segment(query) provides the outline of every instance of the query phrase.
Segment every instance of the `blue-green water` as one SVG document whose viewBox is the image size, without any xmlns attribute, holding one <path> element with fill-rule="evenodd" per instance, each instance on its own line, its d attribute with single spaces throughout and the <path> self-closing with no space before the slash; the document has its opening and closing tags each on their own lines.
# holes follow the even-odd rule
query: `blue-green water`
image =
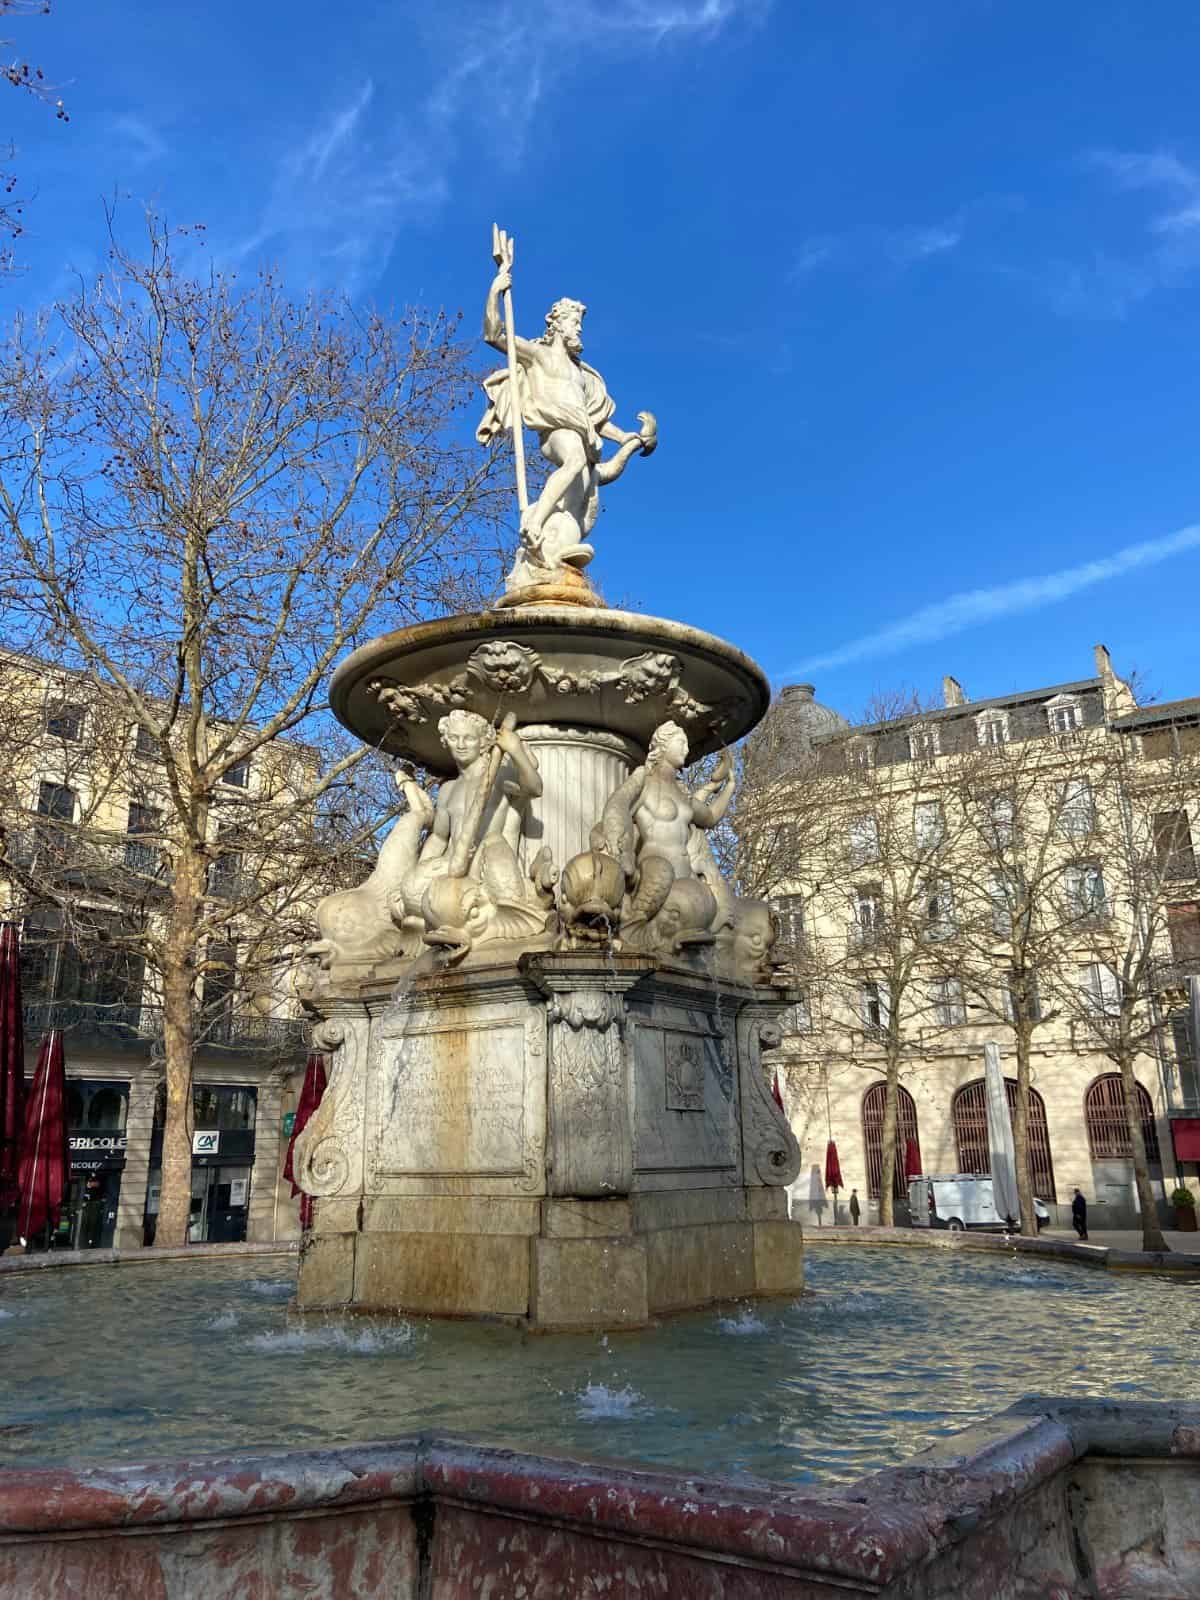
<svg viewBox="0 0 1200 1600">
<path fill-rule="evenodd" d="M 798 1300 L 687 1315 L 643 1333 L 602 1337 L 528 1336 L 501 1326 L 421 1321 L 381 1324 L 359 1318 L 288 1322 L 295 1262 L 203 1263 L 60 1271 L 0 1278 L 0 1462 L 98 1461 L 377 1440 L 423 1429 L 461 1431 L 519 1448 L 614 1457 L 795 1482 L 845 1480 L 894 1462 L 1029 1393 L 1200 1400 L 1200 1286 L 1001 1256 L 821 1247 L 807 1256 L 809 1292 Z"/>
</svg>

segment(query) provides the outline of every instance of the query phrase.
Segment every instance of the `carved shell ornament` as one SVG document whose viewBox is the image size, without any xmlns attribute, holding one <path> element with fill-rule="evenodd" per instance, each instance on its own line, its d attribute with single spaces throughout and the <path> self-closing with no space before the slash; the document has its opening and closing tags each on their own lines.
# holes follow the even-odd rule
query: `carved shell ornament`
<svg viewBox="0 0 1200 1600">
<path fill-rule="evenodd" d="M 525 695 L 538 684 L 554 695 L 590 695 L 615 688 L 627 705 L 636 705 L 658 699 L 666 712 L 692 723 L 711 721 L 723 710 L 697 700 L 681 687 L 682 662 L 667 652 L 647 650 L 612 667 L 569 671 L 544 662 L 538 652 L 513 639 L 494 639 L 479 645 L 469 658 L 465 669 L 444 683 L 424 682 L 409 687 L 380 677 L 367 684 L 367 692 L 382 704 L 396 721 L 419 726 L 446 709 L 467 705 L 474 684 L 481 684 L 502 696 Z"/>
</svg>

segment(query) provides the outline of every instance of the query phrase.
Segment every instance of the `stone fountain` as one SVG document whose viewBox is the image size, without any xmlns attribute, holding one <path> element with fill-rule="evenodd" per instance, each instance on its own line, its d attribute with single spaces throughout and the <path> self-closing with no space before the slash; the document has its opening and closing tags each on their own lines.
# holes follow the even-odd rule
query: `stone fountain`
<svg viewBox="0 0 1200 1600">
<path fill-rule="evenodd" d="M 730 806 L 734 771 L 724 748 L 754 726 L 768 706 L 769 687 L 758 665 L 728 643 L 687 625 L 606 608 L 586 579 L 600 489 L 657 446 L 656 418 L 643 411 L 637 433 L 619 429 L 603 378 L 581 359 L 583 305 L 559 300 L 534 341 L 514 335 L 511 239 L 497 231 L 483 334 L 507 359 L 489 379 L 480 441 L 513 434 L 521 543 L 502 598 L 490 612 L 443 618 L 375 638 L 339 665 L 330 688 L 333 711 L 354 734 L 441 779 L 434 797 L 403 767 L 397 777 L 407 803 L 363 885 L 329 896 L 318 908 L 319 937 L 303 958 L 296 984 L 333 1066 L 324 1099 L 296 1144 L 295 1175 L 317 1206 L 300 1265 L 298 1306 L 512 1319 L 541 1330 L 625 1328 L 722 1299 L 797 1293 L 803 1281 L 801 1227 L 788 1219 L 784 1186 L 798 1174 L 799 1149 L 770 1088 L 761 1053 L 779 1041 L 778 1014 L 793 999 L 773 954 L 777 929 L 765 903 L 736 898 L 718 869 L 707 836 Z M 525 489 L 523 429 L 533 429 L 551 471 L 535 501 Z M 690 789 L 681 776 L 689 762 L 720 751 L 708 781 Z"/>
</svg>

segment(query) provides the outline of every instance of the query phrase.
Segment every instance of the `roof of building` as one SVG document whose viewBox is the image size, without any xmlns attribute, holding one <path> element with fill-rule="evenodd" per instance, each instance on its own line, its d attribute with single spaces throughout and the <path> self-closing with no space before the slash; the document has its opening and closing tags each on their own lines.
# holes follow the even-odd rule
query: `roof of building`
<svg viewBox="0 0 1200 1600">
<path fill-rule="evenodd" d="M 911 722 L 950 719 L 976 715 L 989 709 L 1005 709 L 1026 704 L 1046 701 L 1062 696 L 1102 690 L 1102 680 L 1097 677 L 1033 689 L 1017 691 L 1007 694 L 945 707 L 935 707 L 884 721 L 857 726 L 851 731 L 865 735 L 895 729 Z"/>
<path fill-rule="evenodd" d="M 1200 719 L 1200 695 L 1143 707 L 1112 720 L 1111 726 L 1118 731 L 1127 731 L 1159 725 L 1166 725 Z"/>
<path fill-rule="evenodd" d="M 803 766 L 810 760 L 814 745 L 848 731 L 852 725 L 836 711 L 816 701 L 814 685 L 808 683 L 788 685 L 782 688 L 765 717 L 751 736 L 747 746 L 747 759 L 759 781 L 766 781 Z"/>
</svg>

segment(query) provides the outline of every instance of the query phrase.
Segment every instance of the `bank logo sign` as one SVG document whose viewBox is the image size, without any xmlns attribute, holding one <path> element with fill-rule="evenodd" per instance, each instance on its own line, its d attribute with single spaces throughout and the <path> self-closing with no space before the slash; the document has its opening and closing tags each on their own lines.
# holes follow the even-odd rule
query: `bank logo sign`
<svg viewBox="0 0 1200 1600">
<path fill-rule="evenodd" d="M 219 1130 L 207 1130 L 205 1131 L 194 1131 L 193 1136 L 192 1155 L 216 1155 L 219 1150 Z"/>
</svg>

